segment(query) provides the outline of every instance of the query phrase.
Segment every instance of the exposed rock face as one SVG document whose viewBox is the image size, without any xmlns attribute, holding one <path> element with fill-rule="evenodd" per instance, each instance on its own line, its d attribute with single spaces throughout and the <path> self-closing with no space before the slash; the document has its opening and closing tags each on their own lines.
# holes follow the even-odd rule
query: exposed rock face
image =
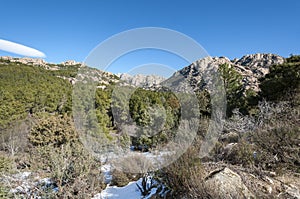
<svg viewBox="0 0 300 199">
<path fill-rule="evenodd" d="M 185 91 L 191 87 L 194 89 L 202 89 L 213 84 L 213 75 L 217 73 L 219 65 L 224 64 L 228 64 L 243 76 L 242 80 L 245 90 L 251 89 L 258 93 L 259 89 L 259 79 L 269 72 L 269 66 L 276 64 L 282 64 L 285 59 L 280 56 L 272 54 L 255 54 L 251 55 L 245 55 L 240 59 L 236 59 L 232 61 L 225 57 L 207 57 L 201 60 L 196 61 L 190 65 L 174 73 L 172 77 L 166 80 L 164 77 L 153 75 L 141 75 L 141 74 L 132 76 L 128 74 L 123 74 L 119 75 L 121 85 L 124 85 L 138 87 L 142 87 L 148 89 L 160 89 L 162 84 L 164 84 L 179 91 Z M 82 64 L 71 60 L 58 64 L 51 64 L 46 62 L 42 59 L 32 58 L 15 58 L 7 56 L 5 57 L 0 57 L 0 63 L 12 62 L 43 67 L 49 70 L 59 70 L 61 66 L 77 66 Z M 113 82 L 118 82 L 115 75 L 102 71 L 94 72 L 92 73 L 97 73 L 95 79 L 98 79 L 100 84 L 98 88 L 104 88 L 112 81 L 108 80 L 111 78 Z M 69 81 L 73 83 L 77 80 L 70 78 Z"/>
<path fill-rule="evenodd" d="M 120 79 L 124 81 L 123 85 L 128 85 L 136 87 L 150 88 L 151 87 L 159 85 L 161 82 L 165 80 L 165 78 L 160 76 L 152 75 L 144 75 L 140 74 L 131 76 L 132 75 L 126 74 L 121 74 L 120 77 Z"/>
<path fill-rule="evenodd" d="M 214 78 L 212 77 L 218 74 L 218 65 L 226 63 L 230 63 L 230 60 L 226 58 L 215 58 L 207 57 L 205 58 L 197 61 L 173 74 L 173 76 L 166 81 L 170 83 L 171 83 L 173 87 L 177 87 L 179 91 L 184 91 L 188 89 L 187 87 L 191 87 L 196 90 L 211 86 L 213 82 L 212 82 Z M 189 85 L 186 84 L 188 81 Z"/>
<path fill-rule="evenodd" d="M 80 62 L 77 62 L 73 60 L 67 60 L 69 61 L 62 62 L 61 65 L 66 66 L 78 65 L 82 65 L 81 64 Z"/>
<path fill-rule="evenodd" d="M 239 175 L 228 168 L 224 168 L 224 169 L 211 175 L 207 180 L 206 183 L 211 184 L 213 184 L 218 190 L 218 194 L 224 196 L 224 198 L 251 198 L 255 198 L 255 197 L 249 190 L 242 181 L 241 177 Z"/>
<path fill-rule="evenodd" d="M 259 173 L 254 172 L 239 166 L 229 165 L 227 164 L 207 162 L 209 163 L 204 163 L 204 167 L 210 172 L 205 179 L 205 182 L 209 185 L 213 186 L 218 195 L 225 199 L 230 198 L 278 198 L 282 199 L 291 198 L 300 199 L 300 181 L 299 174 L 296 175 L 288 172 L 283 175 L 279 176 L 274 172 L 264 171 L 259 171 Z"/>
<path fill-rule="evenodd" d="M 242 75 L 242 82 L 244 86 L 245 90 L 251 89 L 255 91 L 259 91 L 259 79 L 265 75 L 269 72 L 269 67 L 275 64 L 282 64 L 285 59 L 280 56 L 272 54 L 255 54 L 243 56 L 241 59 L 236 59 L 232 61 L 225 57 L 206 58 L 199 60 L 184 68 L 176 72 L 171 78 L 176 79 L 176 77 L 182 76 L 187 79 L 190 83 L 190 85 L 196 89 L 201 89 L 205 84 L 209 84 L 209 79 L 212 73 L 217 71 L 219 65 L 224 64 L 228 64 L 232 67 L 238 72 Z M 203 83 L 203 77 L 205 81 Z"/>
<path fill-rule="evenodd" d="M 0 57 L 0 63 L 3 62 L 9 62 L 14 63 L 27 65 L 38 66 L 43 67 L 48 70 L 59 70 L 59 65 L 66 66 L 70 66 L 81 65 L 81 63 L 71 60 L 64 62 L 63 62 L 60 64 L 55 64 L 47 63 L 45 60 L 37 58 L 30 58 L 28 57 L 18 58 L 7 56 L 2 56 L 4 57 Z"/>
<path fill-rule="evenodd" d="M 29 65 L 40 66 L 46 66 L 47 64 L 43 59 L 35 58 L 30 58 L 26 57 L 22 58 L 15 58 L 8 56 L 2 56 L 4 57 L 0 57 L 1 60 L 6 61 L 18 63 Z"/>
<path fill-rule="evenodd" d="M 78 71 L 76 78 L 73 78 L 72 84 L 74 84 L 79 81 L 81 81 L 87 83 L 95 83 L 97 84 L 97 88 L 105 89 L 108 85 L 113 84 L 119 82 L 119 78 L 115 75 L 112 73 L 99 70 L 93 68 L 83 67 Z"/>
<path fill-rule="evenodd" d="M 272 65 L 277 64 L 281 64 L 284 62 L 284 58 L 280 56 L 273 54 L 263 54 L 257 53 L 259 54 L 246 55 L 242 57 L 242 58 L 235 62 L 234 63 L 234 64 L 244 66 L 250 68 L 252 71 L 252 69 L 263 68 L 268 68 Z"/>
<path fill-rule="evenodd" d="M 269 68 L 270 66 L 283 63 L 285 59 L 283 57 L 273 54 L 254 54 L 252 55 L 246 55 L 242 57 L 242 58 L 235 62 L 233 62 L 234 65 L 237 69 L 243 76 L 243 82 L 245 86 L 246 89 L 252 89 L 257 92 L 258 90 L 259 92 L 258 83 L 258 79 L 262 77 L 268 73 L 269 72 Z"/>
</svg>

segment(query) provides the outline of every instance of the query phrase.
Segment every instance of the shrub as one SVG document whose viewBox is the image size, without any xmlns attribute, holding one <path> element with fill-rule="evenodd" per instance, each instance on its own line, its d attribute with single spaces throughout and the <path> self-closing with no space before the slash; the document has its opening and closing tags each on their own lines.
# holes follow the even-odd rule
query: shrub
<svg viewBox="0 0 300 199">
<path fill-rule="evenodd" d="M 127 185 L 130 181 L 130 180 L 127 174 L 123 172 L 118 170 L 114 170 L 112 173 L 112 180 L 110 184 L 114 186 L 122 187 Z"/>
<path fill-rule="evenodd" d="M 0 198 L 8 198 L 9 196 L 9 189 L 5 186 L 2 184 L 0 184 Z"/>
<path fill-rule="evenodd" d="M 244 166 L 244 167 L 252 165 L 254 162 L 254 152 L 253 148 L 250 144 L 245 141 L 240 141 L 240 142 L 233 146 L 230 151 L 226 154 L 225 155 L 224 160 L 229 163 L 231 164 L 235 164 Z"/>
<path fill-rule="evenodd" d="M 298 92 L 299 94 L 300 84 L 300 62 L 295 62 L 295 64 L 292 60 L 292 62 L 288 62 L 280 65 L 275 65 L 270 68 L 270 72 L 264 77 L 260 80 L 260 85 L 261 91 L 260 95 L 268 100 L 277 102 L 283 100 L 289 100 Z"/>
<path fill-rule="evenodd" d="M 0 178 L 2 177 L 1 175 L 5 173 L 6 174 L 12 170 L 12 160 L 4 155 L 5 154 L 0 154 Z M 8 198 L 9 196 L 9 189 L 6 184 L 5 184 L 2 182 L 0 182 L 0 198 Z"/>
<path fill-rule="evenodd" d="M 1 137 L 2 143 L 0 143 L 0 150 L 2 150 L 8 153 L 13 157 L 19 153 L 25 152 L 28 148 L 28 140 L 27 138 L 30 130 L 31 122 L 29 119 L 28 119 L 21 121 L 17 122 L 8 129 L 6 130 L 1 131 Z"/>
<path fill-rule="evenodd" d="M 74 143 L 69 143 L 60 145 L 59 147 L 51 145 L 40 146 L 32 150 L 35 150 L 32 156 L 32 162 L 35 163 L 34 169 L 41 172 L 49 171 L 44 175 L 48 175 L 55 183 L 58 187 L 59 192 L 54 193 L 55 197 L 62 198 L 82 198 L 91 197 L 95 194 L 101 191 L 104 186 L 101 179 L 100 170 L 100 165 L 96 161 L 90 154 L 86 152 L 81 143 L 78 142 Z"/>
<path fill-rule="evenodd" d="M 12 168 L 12 163 L 11 159 L 3 155 L 1 155 L 0 158 L 0 174 L 9 172 Z"/>
<path fill-rule="evenodd" d="M 213 190 L 205 184 L 204 180 L 206 175 L 205 171 L 201 164 L 200 160 L 198 156 L 198 150 L 194 147 L 192 147 L 184 154 L 172 164 L 164 168 L 158 172 L 158 179 L 171 190 L 171 197 L 174 198 L 217 198 Z"/>
<path fill-rule="evenodd" d="M 56 146 L 59 146 L 68 142 L 70 142 L 74 141 L 78 139 L 78 134 L 76 133 L 74 125 L 72 120 L 69 116 L 65 115 L 63 116 L 52 115 L 48 116 L 43 116 L 39 118 L 37 124 L 33 126 L 30 132 L 29 139 L 29 140 L 33 145 L 38 146 L 42 146 L 50 144 L 52 144 Z"/>
<path fill-rule="evenodd" d="M 218 69 L 221 75 L 223 80 L 226 93 L 227 103 L 227 115 L 231 117 L 232 111 L 233 109 L 237 108 L 241 109 L 241 112 L 244 108 L 245 104 L 245 99 L 243 95 L 244 91 L 243 85 L 242 82 L 242 75 L 237 72 L 231 65 L 227 64 L 221 64 Z"/>
<path fill-rule="evenodd" d="M 293 170 L 297 171 L 300 165 L 300 152 L 299 145 L 300 147 L 299 126 L 299 118 L 300 114 L 299 107 L 285 105 L 283 111 L 278 104 L 276 106 L 269 103 L 265 103 L 263 107 L 264 116 L 260 119 L 259 123 L 259 127 L 252 134 L 252 140 L 254 144 L 258 147 L 258 159 L 256 162 L 259 166 L 268 169 L 277 169 L 284 168 Z"/>
</svg>

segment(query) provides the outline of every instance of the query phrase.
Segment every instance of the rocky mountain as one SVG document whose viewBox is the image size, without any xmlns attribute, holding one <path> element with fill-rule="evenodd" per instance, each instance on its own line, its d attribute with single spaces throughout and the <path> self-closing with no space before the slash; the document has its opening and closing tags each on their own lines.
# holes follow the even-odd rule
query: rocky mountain
<svg viewBox="0 0 300 199">
<path fill-rule="evenodd" d="M 281 64 L 286 60 L 282 57 L 274 54 L 261 54 L 257 53 L 259 54 L 246 55 L 239 59 L 230 60 L 225 57 L 216 57 L 212 58 L 208 57 L 201 60 L 196 61 L 190 65 L 176 72 L 170 79 L 176 79 L 181 76 L 187 79 L 190 83 L 193 88 L 198 89 L 203 86 L 203 78 L 206 79 L 205 85 L 207 84 L 210 78 L 211 72 L 217 72 L 218 67 L 222 64 L 227 64 L 231 67 L 233 67 L 236 71 L 242 75 L 242 82 L 244 86 L 245 90 L 251 89 L 255 91 L 259 91 L 258 79 L 262 77 L 269 72 L 269 66 L 276 64 Z"/>
<path fill-rule="evenodd" d="M 282 57 L 274 54 L 262 54 L 258 53 L 256 54 L 246 55 L 239 59 L 231 60 L 225 57 L 215 57 L 211 58 L 209 57 L 196 61 L 190 65 L 176 72 L 166 82 L 166 78 L 155 75 L 148 75 L 136 74 L 138 75 L 121 74 L 115 75 L 111 73 L 97 70 L 93 70 L 92 75 L 94 76 L 94 80 L 100 82 L 98 87 L 103 89 L 112 82 L 116 83 L 118 82 L 123 86 L 127 86 L 142 87 L 148 89 L 154 89 L 159 88 L 162 82 L 170 84 L 174 87 L 176 86 L 178 90 L 184 91 L 188 87 L 178 80 L 184 77 L 195 90 L 201 88 L 209 83 L 212 72 L 217 72 L 218 67 L 222 64 L 227 64 L 234 68 L 239 73 L 243 76 L 242 80 L 245 90 L 251 89 L 256 92 L 259 92 L 258 79 L 262 77 L 269 72 L 269 66 L 276 64 L 281 64 L 286 60 Z M 0 58 L 0 63 L 4 64 L 9 62 L 42 67 L 48 70 L 59 70 L 64 67 L 70 67 L 75 66 L 79 69 L 82 65 L 82 63 L 71 60 L 63 62 L 59 64 L 48 63 L 42 59 L 23 57 L 25 58 L 17 58 L 5 56 Z M 76 81 L 76 77 L 67 77 L 61 76 L 61 78 L 69 80 L 73 85 Z M 84 74 L 80 74 L 79 77 L 84 76 Z M 203 83 L 203 76 L 206 79 Z"/>
<path fill-rule="evenodd" d="M 136 87 L 150 88 L 151 87 L 159 85 L 162 81 L 163 82 L 166 78 L 160 76 L 154 75 L 144 75 L 142 74 L 132 75 L 124 73 L 123 74 L 119 74 L 120 80 L 125 81 L 121 84 L 124 85 L 128 85 Z"/>
<path fill-rule="evenodd" d="M 84 79 L 87 75 L 91 77 L 93 81 L 99 82 L 98 88 L 104 89 L 111 83 L 115 83 L 119 82 L 123 86 L 128 86 L 148 88 L 154 87 L 158 85 L 167 78 L 155 75 L 145 75 L 139 74 L 135 75 L 123 74 L 119 74 L 115 75 L 109 72 L 99 70 L 95 69 L 90 69 L 89 72 L 83 70 L 79 70 L 77 77 L 73 77 L 59 76 L 61 78 L 66 79 L 73 84 L 76 83 L 77 79 Z M 42 59 L 25 57 L 21 58 L 17 58 L 8 56 L 2 56 L 0 59 L 0 64 L 4 64 L 13 63 L 28 65 L 42 67 L 48 70 L 56 71 L 67 67 L 76 67 L 76 70 L 82 67 L 82 63 L 71 60 L 59 63 L 60 64 L 49 63 Z"/>
<path fill-rule="evenodd" d="M 3 56 L 1 57 L 0 58 L 0 63 L 3 64 L 7 63 L 7 62 L 20 64 L 36 66 L 40 66 L 46 68 L 44 69 L 53 70 L 59 70 L 60 67 L 65 66 L 81 66 L 82 64 L 82 63 L 74 61 L 75 60 L 70 60 L 57 64 L 49 63 L 42 59 L 38 58 L 31 58 L 27 57 L 19 58 L 7 56 Z"/>
<path fill-rule="evenodd" d="M 45 68 L 46 70 L 55 71 L 71 71 L 71 76 L 69 73 L 64 75 L 57 75 L 57 77 L 67 80 L 72 84 L 74 84 L 80 79 L 89 78 L 93 81 L 99 82 L 98 83 L 98 88 L 102 88 L 102 89 L 106 88 L 109 84 L 118 82 L 119 78 L 115 75 L 109 72 L 101 71 L 96 69 L 90 68 L 88 68 L 88 71 L 83 69 L 84 67 L 82 66 L 84 66 L 81 62 L 77 62 L 73 60 L 70 60 L 56 64 L 52 63 L 49 63 L 42 59 L 36 58 L 31 58 L 27 57 L 19 58 L 7 56 L 3 56 L 1 57 L 0 58 L 0 64 L 4 65 L 7 64 L 11 63 L 15 63 L 18 65 L 20 64 Z"/>
</svg>

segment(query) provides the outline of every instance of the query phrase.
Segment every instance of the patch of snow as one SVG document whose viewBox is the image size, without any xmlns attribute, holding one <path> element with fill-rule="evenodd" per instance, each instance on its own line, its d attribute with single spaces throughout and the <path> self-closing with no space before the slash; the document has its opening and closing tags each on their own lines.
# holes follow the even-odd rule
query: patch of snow
<svg viewBox="0 0 300 199">
<path fill-rule="evenodd" d="M 105 189 L 100 193 L 94 196 L 92 199 L 150 199 L 153 195 L 157 193 L 158 188 L 156 187 L 152 188 L 148 196 L 142 196 L 141 191 L 138 189 L 137 184 L 141 186 L 142 180 L 142 178 L 138 179 L 140 180 L 130 182 L 129 184 L 123 187 L 120 187 L 107 185 L 106 189 Z M 147 187 L 151 187 L 151 177 L 147 177 Z M 156 183 L 158 182 L 153 182 Z"/>
<path fill-rule="evenodd" d="M 136 181 L 132 181 L 134 182 L 131 182 L 126 186 L 123 187 L 111 186 L 108 185 L 105 190 L 93 197 L 92 199 L 139 199 L 141 198 L 141 194 L 139 190 L 136 185 Z"/>
<path fill-rule="evenodd" d="M 10 186 L 10 193 L 16 195 L 14 194 L 19 194 L 23 197 L 27 198 L 31 198 L 32 196 L 36 196 L 33 198 L 38 198 L 40 197 L 36 193 L 38 189 L 49 190 L 49 189 L 53 191 L 53 192 L 57 192 L 58 188 L 53 181 L 49 178 L 42 178 L 42 179 L 37 175 L 35 173 L 29 172 L 21 172 L 10 176 L 6 176 L 5 175 L 3 179 L 0 179 Z"/>
<path fill-rule="evenodd" d="M 111 165 L 109 164 L 105 164 L 101 166 L 101 169 L 100 169 L 104 176 L 104 182 L 105 184 L 109 184 L 110 183 L 112 179 L 111 170 Z"/>
</svg>

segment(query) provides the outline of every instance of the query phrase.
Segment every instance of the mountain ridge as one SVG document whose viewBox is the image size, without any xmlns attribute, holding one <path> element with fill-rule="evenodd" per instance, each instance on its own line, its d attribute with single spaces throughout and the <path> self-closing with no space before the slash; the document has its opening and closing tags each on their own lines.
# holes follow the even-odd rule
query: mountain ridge
<svg viewBox="0 0 300 199">
<path fill-rule="evenodd" d="M 257 53 L 255 54 L 248 54 L 243 56 L 239 59 L 230 60 L 229 58 L 223 56 L 219 57 L 211 57 L 211 61 L 208 61 L 206 66 L 198 66 L 203 59 L 197 60 L 191 64 L 175 72 L 169 79 L 176 78 L 176 76 L 182 76 L 188 80 L 192 87 L 201 87 L 201 81 L 203 73 L 206 72 L 208 65 L 215 65 L 216 69 L 223 64 L 227 64 L 235 69 L 238 73 L 242 75 L 242 80 L 245 90 L 251 89 L 256 92 L 260 91 L 258 79 L 262 77 L 268 73 L 270 66 L 284 63 L 285 59 L 284 57 L 274 54 L 268 53 Z M 95 69 L 98 77 L 97 81 L 102 85 L 97 86 L 100 88 L 105 89 L 110 82 L 109 78 L 114 79 L 113 82 L 117 83 L 119 82 L 121 86 L 126 86 L 141 87 L 147 89 L 152 89 L 159 88 L 162 82 L 166 81 L 166 78 L 158 75 L 144 75 L 140 74 L 134 75 L 130 75 L 125 73 L 115 74 L 105 71 Z M 6 62 L 36 66 L 41 66 L 48 70 L 58 70 L 62 67 L 70 67 L 75 66 L 79 68 L 83 66 L 83 63 L 70 60 L 57 64 L 49 63 L 42 59 L 38 58 L 30 58 L 26 57 L 20 58 L 5 56 L 0 57 L 0 63 L 5 64 Z M 69 80 L 73 85 L 76 81 L 76 77 L 60 77 Z"/>
</svg>

